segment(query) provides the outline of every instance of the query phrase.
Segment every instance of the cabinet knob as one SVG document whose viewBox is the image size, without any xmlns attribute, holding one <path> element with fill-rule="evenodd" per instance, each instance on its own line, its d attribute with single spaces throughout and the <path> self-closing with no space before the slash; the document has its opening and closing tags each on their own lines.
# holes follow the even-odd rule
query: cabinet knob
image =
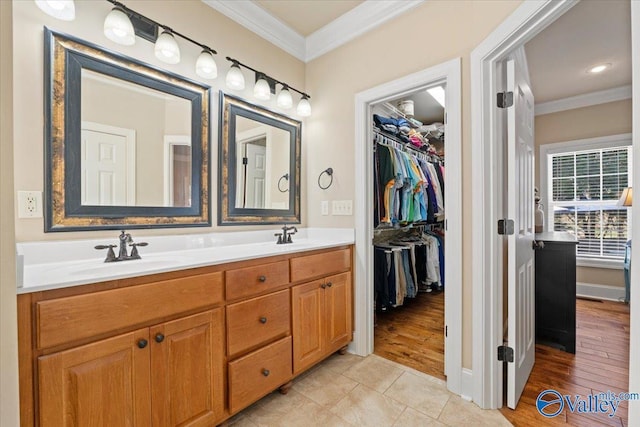
<svg viewBox="0 0 640 427">
<path fill-rule="evenodd" d="M 259 321 L 263 324 L 267 323 L 267 318 L 265 317 L 260 317 Z"/>
<path fill-rule="evenodd" d="M 140 339 L 137 344 L 140 349 L 142 349 L 146 347 L 148 343 L 149 342 L 145 339 Z"/>
<path fill-rule="evenodd" d="M 264 369 L 263 368 L 262 373 L 265 377 L 268 377 L 270 375 L 270 371 L 268 369 Z"/>
<path fill-rule="evenodd" d="M 262 275 L 263 276 L 259 276 L 259 278 L 258 278 L 260 282 L 265 282 L 267 280 L 266 276 Z"/>
<path fill-rule="evenodd" d="M 162 333 L 157 333 L 155 336 L 155 341 L 158 343 L 164 342 L 163 341 L 165 337 Z"/>
<path fill-rule="evenodd" d="M 327 287 L 331 288 L 332 286 L 332 282 L 328 282 L 327 285 Z"/>
<path fill-rule="evenodd" d="M 327 285 L 323 283 L 323 284 L 320 285 L 321 288 L 324 289 L 328 286 Z"/>
</svg>

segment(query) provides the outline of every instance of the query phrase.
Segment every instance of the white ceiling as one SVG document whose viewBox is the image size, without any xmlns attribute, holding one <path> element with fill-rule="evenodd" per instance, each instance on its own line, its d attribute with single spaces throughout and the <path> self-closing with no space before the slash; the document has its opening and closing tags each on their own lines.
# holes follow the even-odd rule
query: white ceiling
<svg viewBox="0 0 640 427">
<path fill-rule="evenodd" d="M 532 87 L 537 104 L 551 105 L 553 101 L 592 94 L 585 105 L 630 97 L 631 67 L 630 5 L 629 0 L 582 0 L 575 6 L 530 41 L 525 46 Z M 202 0 L 206 4 L 228 16 L 259 35 L 304 61 L 309 61 L 335 48 L 389 20 L 416 7 L 425 0 L 249 0 L 236 1 L 215 0 Z M 611 68 L 603 73 L 595 75 L 586 73 L 586 68 L 602 62 L 612 64 Z"/>
</svg>

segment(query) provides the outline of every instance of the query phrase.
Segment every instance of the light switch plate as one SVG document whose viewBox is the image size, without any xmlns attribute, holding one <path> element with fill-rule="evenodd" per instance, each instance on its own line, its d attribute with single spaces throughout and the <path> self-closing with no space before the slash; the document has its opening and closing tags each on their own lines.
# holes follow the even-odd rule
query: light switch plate
<svg viewBox="0 0 640 427">
<path fill-rule="evenodd" d="M 349 216 L 353 214 L 352 200 L 338 200 L 332 202 L 332 215 Z"/>
<path fill-rule="evenodd" d="M 329 202 L 327 201 L 321 201 L 321 215 L 325 216 L 329 215 Z"/>
</svg>

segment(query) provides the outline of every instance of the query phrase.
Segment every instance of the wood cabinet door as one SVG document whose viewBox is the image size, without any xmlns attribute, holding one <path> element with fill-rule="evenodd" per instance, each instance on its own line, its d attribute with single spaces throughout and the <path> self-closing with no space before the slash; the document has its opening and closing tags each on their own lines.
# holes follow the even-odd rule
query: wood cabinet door
<svg viewBox="0 0 640 427">
<path fill-rule="evenodd" d="M 224 407 L 223 336 L 223 312 L 221 308 L 158 325 L 150 328 L 152 394 L 153 426 L 211 426 L 222 417 Z"/>
<path fill-rule="evenodd" d="M 322 358 L 324 351 L 324 332 L 323 328 L 324 306 L 324 296 L 325 288 L 321 287 L 326 283 L 320 280 L 292 287 L 292 325 L 294 374 L 299 373 Z"/>
<path fill-rule="evenodd" d="M 325 312 L 326 334 L 327 346 L 326 351 L 331 353 L 346 345 L 351 341 L 352 335 L 352 295 L 351 273 L 344 273 L 326 278 L 325 299 Z"/>
<path fill-rule="evenodd" d="M 38 360 L 40 426 L 70 427 L 101 426 L 151 426 L 149 343 L 148 329 L 141 330 L 107 339 L 83 346 L 45 356 L 41 356 Z"/>
</svg>

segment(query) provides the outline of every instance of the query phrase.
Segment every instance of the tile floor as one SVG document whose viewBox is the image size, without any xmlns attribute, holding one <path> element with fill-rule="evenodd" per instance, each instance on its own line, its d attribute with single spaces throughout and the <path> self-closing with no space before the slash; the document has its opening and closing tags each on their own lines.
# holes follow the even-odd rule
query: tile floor
<svg viewBox="0 0 640 427">
<path fill-rule="evenodd" d="M 364 358 L 350 354 L 342 355 L 335 354 L 319 365 L 295 379 L 293 386 L 287 395 L 281 395 L 277 390 L 227 421 L 226 425 L 236 427 L 277 426 L 331 427 L 350 426 L 379 426 L 383 427 L 400 426 L 508 426 L 512 425 L 496 410 L 482 410 L 474 404 L 448 392 L 443 381 L 374 355 Z"/>
</svg>

